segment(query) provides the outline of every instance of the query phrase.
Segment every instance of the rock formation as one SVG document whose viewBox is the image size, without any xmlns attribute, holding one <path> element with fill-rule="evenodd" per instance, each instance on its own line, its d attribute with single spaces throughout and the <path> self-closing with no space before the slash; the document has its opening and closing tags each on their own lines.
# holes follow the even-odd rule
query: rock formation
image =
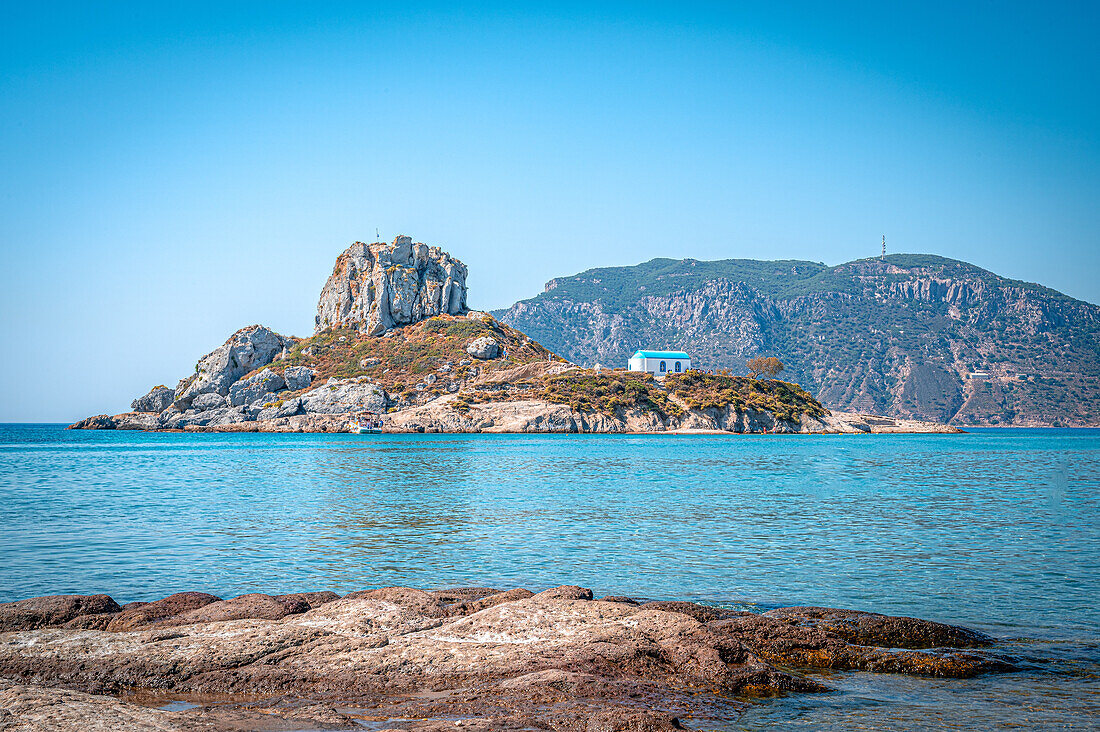
<svg viewBox="0 0 1100 732">
<path fill-rule="evenodd" d="M 357 328 L 371 335 L 379 335 L 398 325 L 413 323 L 434 315 L 464 313 L 466 309 L 466 265 L 436 247 L 414 242 L 407 236 L 397 236 L 392 244 L 355 242 L 339 256 L 333 271 L 321 292 L 315 321 L 317 333 L 329 328 Z"/>
<path fill-rule="evenodd" d="M 1013 660 L 994 647 L 996 640 L 971 630 L 924 620 L 826 608 L 792 607 L 757 614 L 676 601 L 642 603 L 626 597 L 594 598 L 590 589 L 566 586 L 540 592 L 478 588 L 429 591 L 398 587 L 353 592 L 339 599 L 333 593 L 251 594 L 225 600 L 204 593 L 184 592 L 153 602 L 120 606 L 107 596 L 38 598 L 0 606 L 0 703 L 17 729 L 86 730 L 88 721 L 64 710 L 94 714 L 102 729 L 334 729 L 354 727 L 357 719 L 377 729 L 566 730 L 648 731 L 682 729 L 676 717 L 689 717 L 709 729 L 733 720 L 745 707 L 742 697 L 827 691 L 827 682 L 788 669 L 858 670 L 956 678 L 1013 670 Z M 162 715 L 109 696 L 154 691 L 162 701 L 188 697 L 198 704 L 188 714 Z M 58 707 L 52 725 L 42 727 L 41 709 Z"/>
<path fill-rule="evenodd" d="M 237 331 L 221 346 L 199 360 L 194 374 L 180 381 L 175 390 L 175 407 L 182 411 L 191 407 L 194 399 L 201 394 L 212 393 L 224 397 L 228 395 L 231 385 L 242 376 L 253 370 L 269 363 L 291 343 L 288 339 L 260 325 L 253 325 Z"/>
<path fill-rule="evenodd" d="M 175 391 L 162 385 L 159 385 L 150 390 L 147 394 L 134 400 L 131 404 L 132 410 L 136 412 L 160 412 L 172 405 L 175 395 Z"/>
</svg>

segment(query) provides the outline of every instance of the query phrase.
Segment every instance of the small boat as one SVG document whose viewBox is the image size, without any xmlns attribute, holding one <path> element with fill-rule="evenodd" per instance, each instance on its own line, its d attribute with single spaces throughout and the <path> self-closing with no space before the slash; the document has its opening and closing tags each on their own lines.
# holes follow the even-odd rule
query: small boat
<svg viewBox="0 0 1100 732">
<path fill-rule="evenodd" d="M 376 415 L 369 413 L 349 423 L 348 428 L 349 432 L 355 434 L 374 434 L 382 432 L 382 420 L 380 415 Z"/>
</svg>

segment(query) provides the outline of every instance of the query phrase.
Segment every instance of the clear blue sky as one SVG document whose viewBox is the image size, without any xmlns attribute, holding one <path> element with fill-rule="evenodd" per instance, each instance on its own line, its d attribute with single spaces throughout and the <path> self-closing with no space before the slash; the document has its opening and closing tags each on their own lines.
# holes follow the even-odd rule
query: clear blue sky
<svg viewBox="0 0 1100 732">
<path fill-rule="evenodd" d="M 8 4 L 0 10 L 0 308 L 0 421 L 66 421 L 97 412 L 119 412 L 154 383 L 173 384 L 236 328 L 256 321 L 295 335 L 309 335 L 317 296 L 337 254 L 353 240 L 404 233 L 445 248 L 470 265 L 470 305 L 493 309 L 536 294 L 549 277 L 654 258 L 802 258 L 832 264 L 876 254 L 884 231 L 892 251 L 938 252 L 1100 303 L 1100 72 L 1097 4 L 1045 2 L 657 5 L 466 6 L 256 3 Z"/>
</svg>

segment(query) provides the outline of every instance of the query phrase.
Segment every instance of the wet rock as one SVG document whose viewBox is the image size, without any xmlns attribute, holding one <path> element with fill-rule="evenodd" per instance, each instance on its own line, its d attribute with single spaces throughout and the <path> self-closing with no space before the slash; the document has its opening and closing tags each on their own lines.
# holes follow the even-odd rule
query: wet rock
<svg viewBox="0 0 1100 732">
<path fill-rule="evenodd" d="M 501 593 L 500 589 L 475 587 L 476 588 L 455 588 L 432 591 L 431 594 L 445 604 L 450 604 L 464 602 L 478 599 L 492 595 L 496 595 Z"/>
<path fill-rule="evenodd" d="M 121 608 L 108 594 L 95 595 L 59 595 L 39 597 L 0 604 L 0 632 L 19 630 L 29 630 L 61 625 L 80 617 L 118 612 Z"/>
<path fill-rule="evenodd" d="M 137 629 L 157 622 L 204 606 L 222 600 L 216 596 L 199 592 L 180 592 L 154 602 L 140 604 L 123 608 L 107 627 L 109 631 L 123 631 Z"/>
<path fill-rule="evenodd" d="M 760 657 L 770 662 L 792 667 L 844 670 L 857 670 L 963 678 L 993 671 L 1009 670 L 1013 666 L 1001 658 L 954 650 L 934 651 L 908 650 L 895 646 L 881 647 L 852 644 L 823 626 L 803 625 L 796 621 L 764 615 L 747 615 L 711 622 L 707 626 L 716 632 L 726 634 Z"/>
<path fill-rule="evenodd" d="M 131 403 L 131 407 L 134 412 L 148 412 L 159 413 L 171 406 L 175 395 L 174 390 L 162 385 L 159 385 L 154 387 L 145 395 L 136 399 Z"/>
<path fill-rule="evenodd" d="M 464 615 L 470 615 L 485 609 L 504 603 L 527 599 L 534 595 L 530 591 L 520 588 L 515 589 L 457 603 L 448 607 L 448 614 L 453 616 Z"/>
<path fill-rule="evenodd" d="M 914 618 L 892 616 L 849 610 L 815 607 L 791 607 L 772 610 L 764 613 L 765 617 L 775 618 L 791 624 L 818 629 L 840 638 L 849 643 L 860 645 L 915 649 L 939 647 L 974 648 L 992 645 L 995 640 L 982 633 L 970 629 Z"/>
<path fill-rule="evenodd" d="M 318 591 L 316 592 L 304 592 L 276 595 L 274 599 L 281 602 L 292 603 L 303 601 L 309 605 L 309 609 L 313 609 L 333 601 L 340 598 L 335 592 L 327 591 Z"/>
<path fill-rule="evenodd" d="M 715 620 L 748 615 L 753 613 L 735 611 L 727 609 L 701 605 L 695 603 L 680 601 L 653 601 L 644 603 L 641 607 L 681 613 L 689 616 L 700 622 L 705 623 Z"/>
</svg>

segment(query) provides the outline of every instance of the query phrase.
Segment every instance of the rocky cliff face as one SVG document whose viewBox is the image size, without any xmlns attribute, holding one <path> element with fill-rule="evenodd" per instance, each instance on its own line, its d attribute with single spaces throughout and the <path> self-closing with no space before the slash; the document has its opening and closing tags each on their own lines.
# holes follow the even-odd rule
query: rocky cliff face
<svg viewBox="0 0 1100 732">
<path fill-rule="evenodd" d="M 496 314 L 505 322 L 524 331 L 577 363 L 620 365 L 638 348 L 676 348 L 691 351 L 696 366 L 706 369 L 729 368 L 742 374 L 747 357 L 776 354 L 787 366 L 782 378 L 800 383 L 832 409 L 965 424 L 1067 425 L 1096 424 L 1100 416 L 1100 308 L 1040 286 L 1009 280 L 965 263 L 932 256 L 894 255 L 882 260 L 864 260 L 833 267 L 807 262 L 657 260 L 634 267 L 600 269 L 551 281 L 544 293 Z M 989 374 L 991 378 L 967 379 L 975 370 Z"/>
<path fill-rule="evenodd" d="M 409 236 L 397 236 L 392 244 L 355 242 L 339 256 L 333 271 L 321 292 L 316 318 L 316 333 L 331 328 L 356 328 L 370 335 L 379 335 L 398 325 L 413 323 L 439 314 L 460 314 L 466 312 L 466 266 L 439 248 L 413 242 Z"/>
</svg>

